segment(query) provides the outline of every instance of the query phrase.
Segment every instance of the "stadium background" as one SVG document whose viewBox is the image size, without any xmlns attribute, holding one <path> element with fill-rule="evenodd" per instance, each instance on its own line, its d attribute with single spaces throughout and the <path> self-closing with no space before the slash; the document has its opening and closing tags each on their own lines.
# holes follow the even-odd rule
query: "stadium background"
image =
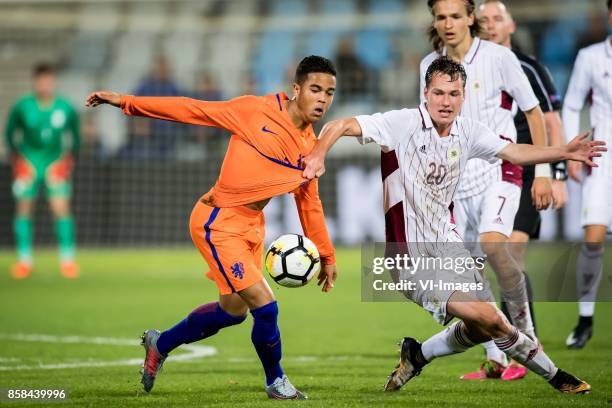
<svg viewBox="0 0 612 408">
<path fill-rule="evenodd" d="M 63 406 L 139 407 L 144 406 L 278 406 L 265 400 L 260 366 L 250 340 L 251 322 L 230 328 L 194 346 L 215 347 L 216 355 L 188 360 L 189 350 L 182 346 L 167 362 L 152 394 L 143 396 L 138 370 L 143 358 L 138 337 L 144 328 L 168 328 L 199 304 L 217 297 L 216 287 L 201 276 L 207 267 L 189 241 L 187 222 L 194 201 L 214 183 L 228 136 L 220 131 L 126 118 L 109 107 L 85 110 L 84 97 L 93 89 L 108 88 L 127 93 L 180 94 L 209 99 L 229 98 L 245 93 L 262 93 L 289 88 L 292 66 L 303 56 L 314 52 L 332 58 L 339 67 L 339 93 L 327 119 L 416 104 L 419 60 L 430 49 L 423 34 L 430 19 L 424 0 L 244 0 L 156 1 L 0 0 L 0 128 L 4 127 L 7 110 L 16 97 L 29 90 L 31 66 L 40 60 L 56 63 L 60 69 L 59 92 L 71 99 L 81 114 L 83 143 L 77 166 L 73 204 L 77 222 L 81 278 L 67 281 L 59 275 L 52 223 L 43 199 L 38 200 L 33 276 L 16 281 L 7 273 L 15 257 L 11 228 L 14 203 L 10 193 L 10 172 L 5 146 L 0 141 L 0 396 L 8 388 L 67 389 L 70 397 Z M 576 303 L 537 302 L 539 336 L 554 361 L 591 383 L 595 392 L 578 400 L 556 392 L 533 374 L 518 382 L 460 382 L 457 377 L 483 362 L 480 348 L 434 363 L 402 392 L 389 395 L 381 392 L 382 384 L 396 361 L 395 344 L 400 336 L 409 335 L 422 340 L 441 329 L 428 314 L 412 303 L 371 303 L 361 301 L 360 248 L 350 246 L 382 237 L 381 190 L 377 148 L 361 148 L 354 141 L 336 146 L 321 182 L 321 192 L 338 250 L 339 278 L 332 293 L 324 294 L 313 284 L 295 291 L 271 284 L 281 307 L 279 326 L 283 334 L 283 364 L 293 382 L 309 395 L 308 407 L 385 406 L 554 407 L 605 406 L 612 400 L 609 367 L 612 302 L 598 302 L 594 337 L 583 351 L 567 350 L 563 341 L 575 323 Z M 520 25 L 516 40 L 550 67 L 560 89 L 564 90 L 577 48 L 605 37 L 605 0 L 541 0 L 537 2 L 511 0 L 511 8 Z M 300 229 L 290 196 L 274 199 L 266 209 L 268 238 Z M 573 190 L 562 228 L 556 227 L 551 213 L 544 233 L 550 238 L 579 237 L 580 229 L 575 218 L 579 195 Z M 566 244 L 552 243 L 551 248 L 530 246 L 527 263 L 535 275 L 564 257 Z M 170 73 L 171 82 L 144 80 L 154 68 Z M 337 48 L 350 49 L 354 51 L 339 59 Z M 573 275 L 567 274 L 566 286 L 573 286 Z M 565 262 L 573 274 L 574 261 Z M 605 270 L 612 270 L 608 256 Z"/>
<path fill-rule="evenodd" d="M 79 246 L 171 245 L 188 243 L 187 219 L 194 201 L 214 183 L 228 138 L 223 131 L 137 119 L 126 120 L 116 109 L 86 110 L 83 99 L 91 91 L 100 88 L 146 95 L 185 95 L 208 100 L 225 99 L 248 93 L 260 94 L 289 89 L 292 70 L 301 57 L 314 53 L 331 58 L 338 67 L 338 94 L 327 119 L 413 105 L 418 101 L 418 62 L 431 49 L 423 34 L 431 19 L 424 1 L 381 0 L 304 1 L 300 0 L 100 1 L 0 1 L 0 126 L 4 128 L 7 111 L 17 97 L 30 89 L 30 72 L 34 62 L 47 61 L 59 66 L 59 92 L 69 98 L 80 110 L 83 143 L 75 174 L 73 206 L 77 223 L 77 235 Z M 606 37 L 605 1 L 544 0 L 539 2 L 511 1 L 511 10 L 519 25 L 514 41 L 549 67 L 559 89 L 564 92 L 577 49 Z M 383 239 L 383 221 L 377 149 L 362 148 L 352 141 L 337 145 L 327 164 L 328 172 L 321 182 L 321 193 L 333 238 L 338 243 L 348 245 Z M 560 214 L 546 214 L 543 238 L 579 238 L 577 187 L 570 182 L 570 205 Z M 10 192 L 10 169 L 5 145 L 0 146 L 0 247 L 12 248 L 11 222 L 14 204 Z M 301 231 L 291 196 L 274 199 L 266 210 L 268 239 L 284 232 Z M 45 201 L 39 200 L 35 220 L 36 244 L 51 244 L 56 242 Z M 585 129 L 589 120 L 583 115 Z"/>
</svg>

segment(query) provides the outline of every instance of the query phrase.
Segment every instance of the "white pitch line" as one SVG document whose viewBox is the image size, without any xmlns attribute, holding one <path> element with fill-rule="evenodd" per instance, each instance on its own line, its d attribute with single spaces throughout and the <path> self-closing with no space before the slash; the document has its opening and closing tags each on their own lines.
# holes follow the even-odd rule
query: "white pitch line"
<svg viewBox="0 0 612 408">
<path fill-rule="evenodd" d="M 59 336 L 39 334 L 4 334 L 0 333 L 0 340 L 8 340 L 26 342 L 61 343 L 66 344 L 85 344 L 104 345 L 127 346 L 139 346 L 141 341 L 134 339 L 98 337 L 68 336 Z M 142 365 L 143 358 L 133 358 L 107 361 L 87 360 L 68 363 L 46 364 L 41 363 L 33 365 L 0 366 L 0 371 L 48 369 L 58 369 L 92 367 L 125 366 L 135 366 Z M 211 356 L 217 354 L 217 348 L 210 346 L 189 344 L 181 347 L 187 353 L 173 355 L 168 358 L 169 361 L 188 361 Z"/>
<path fill-rule="evenodd" d="M 39 342 L 73 344 L 111 345 L 122 346 L 140 346 L 140 341 L 136 339 L 99 337 L 67 336 L 61 336 L 38 334 L 6 334 L 0 333 L 0 340 L 6 340 L 28 342 Z M 135 366 L 142 365 L 142 358 L 106 361 L 90 360 L 76 361 L 68 363 L 25 365 L 0 366 L 0 371 L 23 370 L 80 368 L 89 367 L 128 366 Z M 170 356 L 168 361 L 190 361 L 200 358 L 213 356 L 219 353 L 215 347 L 190 344 L 181 346 L 181 350 L 188 352 Z M 336 355 L 338 356 L 285 356 L 283 361 L 294 363 L 306 363 L 322 361 L 333 361 L 362 360 L 361 356 Z M 231 357 L 224 360 L 231 363 L 255 363 L 259 360 L 254 357 Z M 0 362 L 20 362 L 19 358 L 0 358 Z"/>
<path fill-rule="evenodd" d="M 6 358 L 0 357 L 0 362 L 17 362 L 22 360 L 18 358 Z"/>
<path fill-rule="evenodd" d="M 119 338 L 95 337 L 71 336 L 62 336 L 39 334 L 6 334 L 0 333 L 0 339 L 27 342 L 40 342 L 57 343 L 80 344 L 114 345 L 129 345 L 127 346 L 139 345 L 140 343 L 137 339 Z"/>
<path fill-rule="evenodd" d="M 363 360 L 362 356 L 356 355 L 352 356 L 346 355 L 340 355 L 336 356 L 283 356 L 283 361 L 293 363 L 307 363 L 325 361 L 346 361 L 350 360 L 352 361 Z M 231 357 L 223 360 L 232 363 L 250 363 L 260 361 L 255 357 L 250 358 L 248 357 Z"/>
</svg>

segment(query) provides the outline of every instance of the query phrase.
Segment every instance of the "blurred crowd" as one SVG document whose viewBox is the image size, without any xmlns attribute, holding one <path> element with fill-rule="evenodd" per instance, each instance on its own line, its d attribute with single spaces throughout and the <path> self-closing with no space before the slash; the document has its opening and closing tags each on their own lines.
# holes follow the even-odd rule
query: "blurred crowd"
<svg viewBox="0 0 612 408">
<path fill-rule="evenodd" d="M 184 77 L 176 74 L 177 56 L 165 54 L 160 44 L 156 45 L 147 74 L 131 89 L 115 89 L 137 95 L 184 96 L 213 101 L 227 99 L 244 94 L 264 94 L 281 90 L 288 91 L 295 62 L 298 51 L 320 53 L 333 59 L 338 71 L 338 92 L 329 118 L 418 104 L 419 61 L 430 49 L 424 31 L 414 27 L 407 27 L 401 30 L 376 28 L 352 31 L 314 32 L 305 33 L 303 38 L 297 33 L 263 32 L 244 69 L 244 75 L 235 79 L 237 86 L 228 87 L 227 72 L 220 71 L 206 63 L 195 62 L 196 72 L 191 86 L 186 86 Z M 125 131 L 119 146 L 109 147 L 100 128 L 106 124 L 95 118 L 96 113 L 84 110 L 82 120 L 84 145 L 83 154 L 101 158 L 198 160 L 212 155 L 221 157 L 227 139 L 220 130 L 138 118 L 124 122 Z M 529 19 L 523 22 L 518 18 L 519 30 L 512 41 L 522 50 L 535 56 L 549 68 L 559 90 L 563 95 L 578 49 L 590 44 L 601 41 L 608 35 L 605 14 L 601 12 L 602 8 L 593 6 L 590 14 L 571 18 Z M 279 44 L 289 44 L 293 51 L 284 53 Z"/>
<path fill-rule="evenodd" d="M 222 143 L 219 140 L 223 132 L 216 128 L 193 126 L 158 120 L 136 117 L 127 122 L 127 139 L 122 147 L 112 155 L 107 154 L 100 141 L 96 123 L 93 119 L 94 112 L 87 112 L 84 119 L 82 132 L 85 141 L 84 154 L 102 157 L 116 157 L 124 159 L 199 159 L 208 152 L 215 152 Z M 158 96 L 177 97 L 181 96 L 210 101 L 218 101 L 223 99 L 223 94 L 217 83 L 210 74 L 203 72 L 198 75 L 195 85 L 192 89 L 182 89 L 173 76 L 171 65 L 166 56 L 159 54 L 154 59 L 149 72 L 130 93 L 139 96 Z"/>
<path fill-rule="evenodd" d="M 423 53 L 428 52 L 427 48 L 406 46 L 402 52 L 398 51 L 393 61 L 394 69 L 382 68 L 378 69 L 369 64 L 355 51 L 354 37 L 347 35 L 340 39 L 332 58 L 338 70 L 338 91 L 332 116 L 358 111 L 404 104 L 414 104 L 418 102 L 418 65 Z M 224 138 L 218 138 L 225 133 L 217 129 L 178 124 L 162 121 L 137 118 L 128 121 L 127 139 L 122 147 L 110 156 L 128 159 L 198 159 L 211 154 L 220 154 L 225 145 Z M 529 26 L 523 27 L 517 38 L 518 46 L 538 56 L 543 63 L 549 67 L 560 90 L 565 89 L 577 51 L 586 45 L 601 41 L 607 36 L 607 29 L 604 14 L 592 13 L 581 29 L 574 27 L 578 32 L 577 36 L 569 29 L 566 21 L 555 22 L 543 30 L 541 26 L 532 31 Z M 236 95 L 226 95 L 213 74 L 203 71 L 198 74 L 193 89 L 183 89 L 173 75 L 172 62 L 163 54 L 158 54 L 153 59 L 149 72 L 130 93 L 141 96 L 185 96 L 209 101 L 222 100 Z M 84 119 L 84 137 L 89 154 L 108 156 L 99 145 L 95 124 L 89 112 Z M 263 89 L 254 78 L 248 77 L 243 90 L 244 94 L 278 91 L 271 89 Z M 283 83 L 290 85 L 293 66 L 288 66 L 284 71 L 285 77 Z"/>
</svg>

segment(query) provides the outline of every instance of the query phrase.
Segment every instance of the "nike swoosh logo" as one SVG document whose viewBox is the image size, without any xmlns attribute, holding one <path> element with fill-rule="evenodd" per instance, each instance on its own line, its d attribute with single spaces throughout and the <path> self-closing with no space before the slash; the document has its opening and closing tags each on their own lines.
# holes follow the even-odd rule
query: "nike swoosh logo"
<svg viewBox="0 0 612 408">
<path fill-rule="evenodd" d="M 263 126 L 261 130 L 264 132 L 271 133 L 277 135 L 278 135 L 277 133 L 266 128 L 268 127 L 264 126 Z"/>
</svg>

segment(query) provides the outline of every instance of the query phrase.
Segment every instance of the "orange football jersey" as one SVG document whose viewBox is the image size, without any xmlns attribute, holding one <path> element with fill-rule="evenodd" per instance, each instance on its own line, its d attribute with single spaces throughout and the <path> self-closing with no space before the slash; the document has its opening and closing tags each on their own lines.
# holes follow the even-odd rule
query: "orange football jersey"
<svg viewBox="0 0 612 408">
<path fill-rule="evenodd" d="M 256 202 L 293 191 L 304 232 L 317 246 L 324 264 L 335 264 L 334 250 L 325 223 L 322 205 L 318 193 L 318 180 L 308 181 L 302 177 L 302 160 L 312 150 L 317 140 L 311 125 L 302 131 L 294 125 L 286 110 L 285 102 L 289 99 L 283 92 L 264 96 L 243 96 L 228 101 L 210 102 L 181 97 L 138 97 L 127 95 L 121 97 L 121 108 L 126 115 L 135 115 L 205 126 L 212 126 L 227 129 L 232 134 L 219 176 L 214 186 L 202 198 L 203 202 L 214 207 L 233 207 Z"/>
</svg>

